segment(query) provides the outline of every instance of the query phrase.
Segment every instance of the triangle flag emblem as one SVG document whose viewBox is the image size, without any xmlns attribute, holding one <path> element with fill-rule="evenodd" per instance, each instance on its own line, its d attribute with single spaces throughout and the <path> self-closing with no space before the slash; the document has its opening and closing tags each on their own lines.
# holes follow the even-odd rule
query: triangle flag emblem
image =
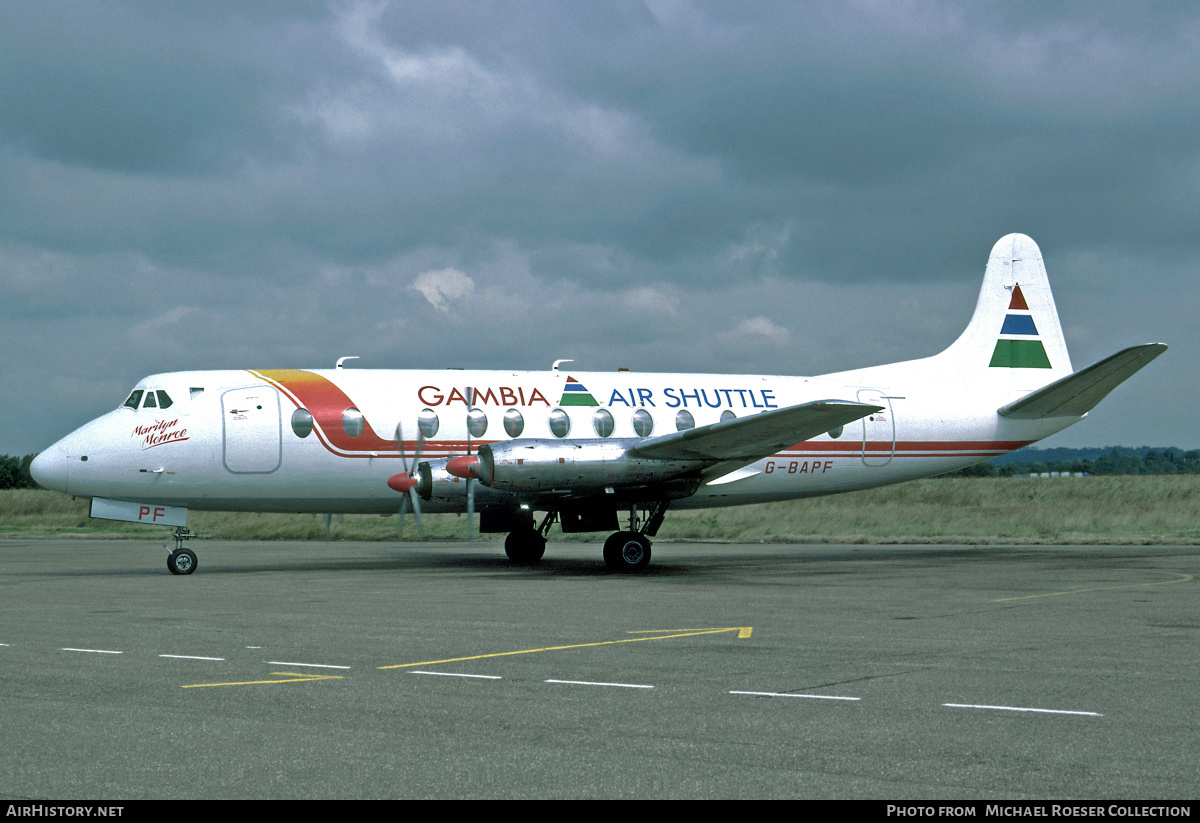
<svg viewBox="0 0 1200 823">
<path fill-rule="evenodd" d="M 1030 310 L 1018 283 L 1013 288 L 1011 300 L 989 366 L 996 368 L 1052 368 Z"/>
<path fill-rule="evenodd" d="M 1014 287 L 1009 309 L 1024 310 L 1028 310 L 1028 306 L 1018 283 Z"/>
<path fill-rule="evenodd" d="M 561 406 L 599 406 L 599 404 L 583 385 L 573 377 L 568 375 L 560 403 Z"/>
</svg>

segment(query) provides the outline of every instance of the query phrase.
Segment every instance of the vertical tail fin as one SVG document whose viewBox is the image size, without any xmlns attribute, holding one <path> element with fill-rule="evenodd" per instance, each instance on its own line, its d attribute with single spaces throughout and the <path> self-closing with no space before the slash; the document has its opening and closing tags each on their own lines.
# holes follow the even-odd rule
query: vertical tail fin
<svg viewBox="0 0 1200 823">
<path fill-rule="evenodd" d="M 974 315 L 963 334 L 936 359 L 954 361 L 956 367 L 975 374 L 984 373 L 1000 381 L 1043 385 L 1072 373 L 1072 368 L 1040 250 L 1033 240 L 1023 234 L 1010 234 L 1000 239 L 991 251 Z"/>
</svg>

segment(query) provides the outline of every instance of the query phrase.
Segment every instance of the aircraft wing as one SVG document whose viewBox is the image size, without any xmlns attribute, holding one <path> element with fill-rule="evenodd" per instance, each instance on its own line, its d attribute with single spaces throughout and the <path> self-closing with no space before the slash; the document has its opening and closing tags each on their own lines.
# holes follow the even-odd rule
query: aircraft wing
<svg viewBox="0 0 1200 823">
<path fill-rule="evenodd" d="M 881 410 L 881 406 L 844 400 L 820 400 L 641 440 L 629 450 L 638 457 L 674 460 L 698 460 L 713 463 L 744 465 Z"/>
<path fill-rule="evenodd" d="M 1090 366 L 1052 383 L 998 409 L 1000 416 L 1016 419 L 1035 419 L 1059 416 L 1083 416 L 1115 388 L 1167 349 L 1166 344 L 1154 343 L 1128 348 Z"/>
</svg>

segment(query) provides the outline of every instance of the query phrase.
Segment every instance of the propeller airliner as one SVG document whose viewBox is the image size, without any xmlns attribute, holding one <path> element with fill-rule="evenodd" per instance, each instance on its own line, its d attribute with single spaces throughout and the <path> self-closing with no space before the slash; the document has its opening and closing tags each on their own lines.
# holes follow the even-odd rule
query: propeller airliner
<svg viewBox="0 0 1200 823">
<path fill-rule="evenodd" d="M 442 512 L 467 513 L 468 531 L 506 532 L 505 553 L 518 564 L 540 561 L 554 523 L 565 532 L 612 532 L 603 547 L 604 562 L 614 570 L 643 570 L 650 561 L 651 544 L 668 510 L 761 503 L 862 489 L 945 473 L 1024 447 L 1081 420 L 1109 392 L 1167 349 L 1160 342 L 1130 347 L 1077 372 L 1071 365 L 1040 250 L 1029 237 L 1013 233 L 998 241 L 991 252 L 974 314 L 960 338 L 939 354 L 921 359 L 818 376 L 576 372 L 559 361 L 548 371 L 381 370 L 337 368 L 322 370 L 276 369 L 177 372 L 152 375 L 139 382 L 121 406 L 79 428 L 36 456 L 30 471 L 41 486 L 91 500 L 91 516 L 176 527 L 167 567 L 175 574 L 190 574 L 197 566 L 196 554 L 184 546 L 188 510 L 394 514 Z"/>
</svg>

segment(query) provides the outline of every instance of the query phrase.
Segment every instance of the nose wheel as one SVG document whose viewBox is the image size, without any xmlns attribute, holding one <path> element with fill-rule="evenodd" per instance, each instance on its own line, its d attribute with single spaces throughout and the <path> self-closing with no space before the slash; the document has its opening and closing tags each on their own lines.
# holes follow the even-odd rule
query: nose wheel
<svg viewBox="0 0 1200 823">
<path fill-rule="evenodd" d="M 167 560 L 167 566 L 171 573 L 177 575 L 185 575 L 193 573 L 197 566 L 197 558 L 194 552 L 189 549 L 179 549 L 170 553 Z"/>
<path fill-rule="evenodd" d="M 167 563 L 168 570 L 175 575 L 185 575 L 192 574 L 198 566 L 197 555 L 189 549 L 183 548 L 183 541 L 197 536 L 183 527 L 177 527 L 173 536 L 175 543 L 175 549 L 168 554 Z"/>
</svg>

